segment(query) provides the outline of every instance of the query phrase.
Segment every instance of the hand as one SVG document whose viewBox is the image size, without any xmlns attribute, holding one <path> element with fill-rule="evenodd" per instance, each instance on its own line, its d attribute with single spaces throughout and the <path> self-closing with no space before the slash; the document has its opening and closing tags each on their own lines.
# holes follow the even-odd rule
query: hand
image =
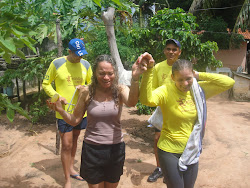
<svg viewBox="0 0 250 188">
<path fill-rule="evenodd" d="M 155 62 L 151 54 L 150 54 L 146 52 L 145 53 L 138 57 L 137 61 L 133 64 L 132 69 L 132 74 L 133 80 L 138 80 L 140 75 L 141 74 L 147 70 L 148 68 L 152 68 L 153 67 Z"/>
<path fill-rule="evenodd" d="M 85 85 L 81 85 L 81 86 L 78 87 L 77 85 L 77 87 L 79 91 L 79 98 L 82 98 L 86 100 L 89 94 L 89 86 Z"/>
<path fill-rule="evenodd" d="M 197 81 L 198 79 L 199 81 L 199 72 L 195 71 L 193 71 L 193 74 Z"/>
<path fill-rule="evenodd" d="M 59 99 L 55 102 L 51 102 L 51 99 L 47 100 L 46 102 L 49 108 L 55 111 L 59 111 L 62 110 L 60 111 L 64 110 L 63 107 L 63 105 L 68 104 L 66 99 L 63 97 L 59 97 Z"/>
</svg>

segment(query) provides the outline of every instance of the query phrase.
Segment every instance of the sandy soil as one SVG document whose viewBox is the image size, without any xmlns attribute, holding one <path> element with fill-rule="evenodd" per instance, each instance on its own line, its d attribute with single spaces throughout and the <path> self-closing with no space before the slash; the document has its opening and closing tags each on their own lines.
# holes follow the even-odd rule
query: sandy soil
<svg viewBox="0 0 250 188">
<path fill-rule="evenodd" d="M 200 188 L 249 188 L 250 170 L 250 144 L 250 102 L 239 102 L 231 101 L 220 98 L 208 99 L 208 118 L 204 143 L 204 148 L 200 159 L 199 172 L 195 187 Z M 37 135 L 30 134 L 26 129 L 31 125 L 27 120 L 17 115 L 14 122 L 10 123 L 3 114 L 0 117 L 0 187 L 36 188 L 40 187 L 49 188 L 53 188 L 62 187 L 64 181 L 63 172 L 60 159 L 60 155 L 55 155 L 55 139 L 56 131 L 54 114 L 50 113 L 42 122 L 34 126 L 33 130 L 37 132 Z M 135 108 L 124 108 L 122 119 L 124 137 L 126 144 L 126 158 L 123 177 L 122 175 L 119 188 L 161 188 L 166 187 L 162 178 L 154 183 L 148 183 L 147 178 L 155 167 L 155 161 L 153 151 L 153 138 L 154 132 L 152 128 L 147 128 L 147 120 L 149 116 L 143 115 L 139 116 L 135 114 Z M 79 171 L 82 140 L 84 131 L 82 131 L 79 141 L 75 166 Z M 81 182 L 76 180 L 72 180 L 73 188 L 84 187 L 88 188 L 86 182 Z"/>
</svg>

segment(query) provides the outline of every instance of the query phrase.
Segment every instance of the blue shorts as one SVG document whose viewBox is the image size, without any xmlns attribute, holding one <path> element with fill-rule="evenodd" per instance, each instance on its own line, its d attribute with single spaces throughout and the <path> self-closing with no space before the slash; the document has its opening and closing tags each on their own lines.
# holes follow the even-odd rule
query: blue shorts
<svg viewBox="0 0 250 188">
<path fill-rule="evenodd" d="M 84 117 L 86 118 L 82 118 L 84 119 L 76 126 L 75 127 L 68 124 L 62 119 L 57 119 L 58 128 L 61 133 L 70 132 L 74 130 L 72 129 L 80 130 L 85 129 L 87 125 L 87 117 Z"/>
</svg>

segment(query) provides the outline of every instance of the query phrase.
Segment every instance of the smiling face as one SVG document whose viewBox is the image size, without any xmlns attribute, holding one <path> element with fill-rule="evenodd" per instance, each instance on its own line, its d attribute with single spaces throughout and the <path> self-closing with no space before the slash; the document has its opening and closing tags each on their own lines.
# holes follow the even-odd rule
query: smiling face
<svg viewBox="0 0 250 188">
<path fill-rule="evenodd" d="M 164 53 L 167 59 L 167 63 L 171 66 L 179 57 L 181 55 L 181 51 L 179 47 L 172 43 L 169 44 L 168 43 L 164 49 Z"/>
<path fill-rule="evenodd" d="M 99 86 L 105 89 L 110 88 L 112 85 L 113 81 L 115 78 L 115 72 L 113 67 L 112 64 L 106 61 L 103 61 L 99 62 L 95 72 L 97 80 Z"/>
<path fill-rule="evenodd" d="M 172 78 L 175 83 L 176 86 L 180 91 L 185 93 L 189 91 L 192 85 L 193 81 L 193 73 L 192 69 L 186 68 L 183 69 L 178 71 L 174 71 L 172 75 Z"/>
</svg>

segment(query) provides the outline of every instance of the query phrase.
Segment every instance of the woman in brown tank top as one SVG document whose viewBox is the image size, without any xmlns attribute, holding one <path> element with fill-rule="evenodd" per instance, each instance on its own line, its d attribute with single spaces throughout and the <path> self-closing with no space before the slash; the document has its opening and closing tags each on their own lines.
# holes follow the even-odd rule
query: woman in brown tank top
<svg viewBox="0 0 250 188">
<path fill-rule="evenodd" d="M 50 108 L 59 112 L 66 122 L 73 126 L 78 124 L 87 110 L 88 124 L 86 130 L 82 148 L 81 171 L 81 176 L 87 181 L 90 188 L 116 188 L 123 173 L 123 168 L 125 157 L 125 145 L 122 138 L 120 119 L 123 103 L 129 107 L 135 106 L 138 100 L 139 94 L 139 77 L 146 69 L 146 62 L 141 61 L 142 57 L 141 55 L 132 67 L 132 73 L 131 86 L 119 85 L 118 82 L 118 71 L 113 59 L 108 55 L 101 55 L 96 58 L 95 64 L 92 66 L 93 72 L 92 83 L 88 86 L 79 86 L 79 97 L 75 108 L 73 114 L 70 114 L 65 111 L 60 101 L 53 103 L 48 103 Z"/>
</svg>

